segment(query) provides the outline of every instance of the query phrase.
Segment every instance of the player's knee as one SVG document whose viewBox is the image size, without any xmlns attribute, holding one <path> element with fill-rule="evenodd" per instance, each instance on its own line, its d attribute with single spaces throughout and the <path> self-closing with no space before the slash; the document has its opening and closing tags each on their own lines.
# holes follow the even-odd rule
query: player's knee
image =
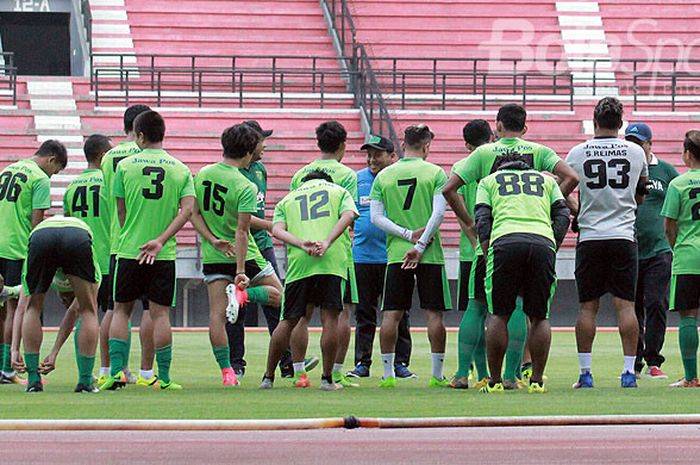
<svg viewBox="0 0 700 465">
<path fill-rule="evenodd" d="M 273 307 L 281 307 L 282 293 L 281 288 L 279 289 L 273 286 L 268 289 L 268 304 Z"/>
</svg>

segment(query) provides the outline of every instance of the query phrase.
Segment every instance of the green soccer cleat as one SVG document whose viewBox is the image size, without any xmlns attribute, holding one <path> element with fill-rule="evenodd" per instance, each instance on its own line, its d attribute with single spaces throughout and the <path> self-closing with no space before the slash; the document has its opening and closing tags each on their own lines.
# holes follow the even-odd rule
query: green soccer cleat
<svg viewBox="0 0 700 465">
<path fill-rule="evenodd" d="M 334 383 L 339 384 L 345 388 L 355 388 L 360 387 L 360 385 L 349 380 L 350 379 L 340 372 L 332 372 L 332 376 Z"/>
<path fill-rule="evenodd" d="M 484 386 L 488 384 L 488 377 L 487 379 L 486 377 L 481 379 L 474 384 L 473 388 L 477 390 L 481 390 Z"/>
<path fill-rule="evenodd" d="M 183 388 L 182 386 L 172 381 L 168 383 L 166 383 L 159 379 L 156 383 L 155 386 L 156 391 L 167 390 L 182 390 Z"/>
<path fill-rule="evenodd" d="M 496 383 L 496 384 L 492 386 L 488 383 L 486 383 L 480 390 L 481 393 L 490 394 L 500 394 L 505 393 L 505 389 L 502 383 Z"/>
<path fill-rule="evenodd" d="M 319 365 L 320 361 L 319 357 L 313 356 L 312 357 L 306 358 L 304 360 L 304 368 L 306 372 L 312 371 L 315 368 Z"/>
<path fill-rule="evenodd" d="M 435 377 L 431 377 L 430 381 L 429 379 L 428 387 L 433 388 L 440 388 L 449 387 L 450 385 L 450 381 L 446 378 L 443 375 L 442 379 L 439 379 Z"/>
<path fill-rule="evenodd" d="M 542 394 L 546 392 L 544 385 L 540 385 L 539 383 L 531 383 L 528 387 L 528 393 L 531 394 Z"/>
<path fill-rule="evenodd" d="M 379 384 L 380 389 L 381 388 L 392 388 L 396 387 L 397 382 L 395 377 L 391 377 L 387 378 L 382 378 Z"/>
<path fill-rule="evenodd" d="M 135 383 L 134 384 L 138 386 L 148 387 L 153 386 L 157 383 L 158 379 L 157 375 L 152 377 L 153 378 L 148 379 L 143 377 L 139 374 Z"/>
<path fill-rule="evenodd" d="M 455 376 L 449 383 L 449 387 L 453 389 L 468 389 L 469 385 L 469 378 L 464 376 L 460 376 L 460 377 Z"/>
<path fill-rule="evenodd" d="M 104 383 L 99 386 L 99 391 L 112 390 L 116 390 L 125 387 L 127 383 L 126 375 L 123 371 L 119 371 L 115 376 L 109 376 Z"/>
</svg>

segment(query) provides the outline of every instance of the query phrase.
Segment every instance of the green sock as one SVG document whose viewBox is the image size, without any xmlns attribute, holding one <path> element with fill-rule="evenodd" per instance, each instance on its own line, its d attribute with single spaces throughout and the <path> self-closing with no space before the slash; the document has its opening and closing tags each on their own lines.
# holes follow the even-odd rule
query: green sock
<svg viewBox="0 0 700 465">
<path fill-rule="evenodd" d="M 6 344 L 2 343 L 0 345 L 0 369 L 1 371 L 4 365 L 5 356 L 5 352 L 4 348 Z"/>
<path fill-rule="evenodd" d="M 122 368 L 126 369 L 129 365 L 129 360 L 132 341 L 132 323 L 130 319 L 128 322 L 128 330 L 127 347 L 124 356 Z"/>
<path fill-rule="evenodd" d="M 77 366 L 80 367 L 80 354 L 78 341 L 79 339 L 79 333 L 81 324 L 81 320 L 79 319 L 78 319 L 75 326 L 74 337 L 74 352 Z"/>
<path fill-rule="evenodd" d="M 266 305 L 269 301 L 269 295 L 268 291 L 265 286 L 260 286 L 247 289 L 248 294 L 248 298 L 251 303 L 257 303 L 262 305 Z"/>
<path fill-rule="evenodd" d="M 161 381 L 167 384 L 170 383 L 170 373 L 169 375 L 171 361 L 172 357 L 172 346 L 170 345 L 163 346 L 165 347 L 156 348 L 156 359 L 158 367 L 158 374 Z"/>
<path fill-rule="evenodd" d="M 516 307 L 508 323 L 508 344 L 505 357 L 505 366 L 504 379 L 514 381 L 518 378 L 521 378 L 521 370 L 523 353 L 527 337 L 527 318 L 523 311 L 523 304 L 522 300 L 519 296 L 516 301 Z"/>
<path fill-rule="evenodd" d="M 26 365 L 28 376 L 28 384 L 31 385 L 37 382 L 41 382 L 41 378 L 38 371 L 39 367 L 39 353 L 31 353 L 25 352 L 24 356 L 24 360 Z"/>
<path fill-rule="evenodd" d="M 231 368 L 230 357 L 230 351 L 229 346 L 225 345 L 227 346 L 213 347 L 213 352 L 216 360 L 220 368 L 220 369 Z"/>
<path fill-rule="evenodd" d="M 485 318 L 481 323 L 481 331 L 479 336 L 479 340 L 474 350 L 473 362 L 478 375 L 479 380 L 490 377 L 487 361 L 486 352 L 486 347 L 485 326 L 484 328 Z"/>
<path fill-rule="evenodd" d="M 121 371 L 124 365 L 123 361 L 128 350 L 128 341 L 116 338 L 109 338 L 109 351 L 111 363 L 110 371 L 110 375 L 114 376 Z"/>
<path fill-rule="evenodd" d="M 14 371 L 11 365 L 11 344 L 6 343 L 2 345 L 3 354 L 3 358 L 2 371 L 8 373 L 12 372 Z"/>
<path fill-rule="evenodd" d="M 679 343 L 682 360 L 685 371 L 685 379 L 691 381 L 697 377 L 697 363 L 698 339 L 698 331 L 696 318 L 689 316 L 681 318 L 679 325 Z"/>
<path fill-rule="evenodd" d="M 485 316 L 485 306 L 473 299 L 469 301 L 460 325 L 458 337 L 458 367 L 457 376 L 467 376 L 469 372 L 469 366 L 474 358 L 475 351 L 479 341 L 480 335 L 483 331 L 483 324 Z"/>
<path fill-rule="evenodd" d="M 92 386 L 92 374 L 95 360 L 95 356 L 85 356 L 81 354 L 77 354 L 77 362 L 79 375 L 79 379 L 78 383 L 87 386 Z"/>
</svg>

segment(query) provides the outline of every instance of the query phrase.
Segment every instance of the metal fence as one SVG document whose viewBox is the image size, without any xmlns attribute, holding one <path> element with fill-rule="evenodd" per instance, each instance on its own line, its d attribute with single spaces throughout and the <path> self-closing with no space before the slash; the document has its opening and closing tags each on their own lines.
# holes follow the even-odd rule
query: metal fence
<svg viewBox="0 0 700 465">
<path fill-rule="evenodd" d="M 6 89 L 11 92 L 11 99 L 12 105 L 17 105 L 17 70 L 14 59 L 14 52 L 0 52 L 0 88 Z"/>
</svg>

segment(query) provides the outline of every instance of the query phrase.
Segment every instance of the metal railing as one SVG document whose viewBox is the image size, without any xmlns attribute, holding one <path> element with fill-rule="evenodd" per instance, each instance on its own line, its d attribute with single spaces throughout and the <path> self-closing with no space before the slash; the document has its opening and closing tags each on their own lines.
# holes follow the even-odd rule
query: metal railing
<svg viewBox="0 0 700 465">
<path fill-rule="evenodd" d="M 88 52 L 91 58 L 92 56 L 93 45 L 92 32 L 92 16 L 90 4 L 89 0 L 80 0 L 80 7 L 83 19 L 83 25 L 85 29 L 86 34 L 86 38 L 88 45 Z"/>
<path fill-rule="evenodd" d="M 279 69 L 241 70 L 202 68 L 191 69 L 167 68 L 157 68 L 152 70 L 153 78 L 144 80 L 140 70 L 113 68 L 97 68 L 95 72 L 94 86 L 95 106 L 106 101 L 122 103 L 127 106 L 136 98 L 139 102 L 153 101 L 158 107 L 171 102 L 195 100 L 199 108 L 208 104 L 220 104 L 235 105 L 242 109 L 248 103 L 263 99 L 268 103 L 275 101 L 279 108 L 285 108 L 285 104 L 293 99 L 301 99 L 300 94 L 308 95 L 310 88 L 321 109 L 337 98 L 329 96 L 329 87 L 334 86 L 343 88 L 344 84 L 341 78 L 354 74 L 343 71 L 332 71 Z M 189 79 L 194 72 L 194 83 Z"/>
<path fill-rule="evenodd" d="M 5 88 L 11 92 L 12 105 L 17 105 L 17 69 L 15 65 L 14 52 L 0 52 L 0 88 Z"/>
</svg>

